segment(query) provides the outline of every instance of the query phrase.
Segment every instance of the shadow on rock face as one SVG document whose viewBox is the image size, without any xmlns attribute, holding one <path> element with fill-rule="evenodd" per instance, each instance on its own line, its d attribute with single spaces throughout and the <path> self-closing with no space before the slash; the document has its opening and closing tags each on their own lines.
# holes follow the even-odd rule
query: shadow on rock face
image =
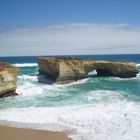
<svg viewBox="0 0 140 140">
<path fill-rule="evenodd" d="M 37 77 L 38 77 L 38 81 L 39 83 L 50 84 L 50 85 L 56 82 L 55 80 L 50 79 L 46 76 L 41 74 L 38 74 Z"/>
<path fill-rule="evenodd" d="M 1 98 L 7 97 L 14 96 L 20 95 L 18 93 L 14 92 L 10 93 L 8 93 L 6 94 L 0 95 L 0 99 Z"/>
</svg>

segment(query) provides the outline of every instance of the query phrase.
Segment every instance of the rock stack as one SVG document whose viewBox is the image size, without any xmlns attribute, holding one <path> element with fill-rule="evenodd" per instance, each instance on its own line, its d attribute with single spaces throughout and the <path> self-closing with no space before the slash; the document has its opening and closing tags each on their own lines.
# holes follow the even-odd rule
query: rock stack
<svg viewBox="0 0 140 140">
<path fill-rule="evenodd" d="M 4 97 L 12 95 L 16 95 L 15 91 L 16 91 L 17 73 L 19 72 L 19 68 L 17 68 L 13 66 L 8 63 L 4 62 L 0 62 L 0 97 Z"/>
<path fill-rule="evenodd" d="M 88 73 L 94 70 L 98 71 L 97 72 L 97 76 L 111 76 L 123 78 L 127 78 L 136 77 L 136 75 L 138 72 L 137 68 L 135 63 L 129 62 L 110 61 L 89 60 L 85 59 L 69 58 L 69 57 L 64 58 L 50 57 L 52 58 L 46 57 L 40 57 L 38 61 L 39 69 L 39 71 L 42 75 L 43 74 L 48 78 L 54 79 L 56 82 L 61 83 L 66 83 L 74 81 L 88 77 Z"/>
</svg>

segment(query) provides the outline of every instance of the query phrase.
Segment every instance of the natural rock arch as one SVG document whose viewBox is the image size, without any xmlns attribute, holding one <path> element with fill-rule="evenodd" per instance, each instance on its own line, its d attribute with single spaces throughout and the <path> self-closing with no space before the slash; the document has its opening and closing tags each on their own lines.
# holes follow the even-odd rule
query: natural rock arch
<svg viewBox="0 0 140 140">
<path fill-rule="evenodd" d="M 38 59 L 39 71 L 41 74 L 45 74 L 48 77 L 54 79 L 56 82 L 61 83 L 65 83 L 74 81 L 85 78 L 87 77 L 89 72 L 93 70 L 96 70 L 97 72 L 97 76 L 113 76 L 117 77 L 126 78 L 135 77 L 138 72 L 137 68 L 135 63 L 129 62 L 108 61 L 101 61 L 91 60 L 72 58 L 56 58 L 42 57 Z"/>
</svg>

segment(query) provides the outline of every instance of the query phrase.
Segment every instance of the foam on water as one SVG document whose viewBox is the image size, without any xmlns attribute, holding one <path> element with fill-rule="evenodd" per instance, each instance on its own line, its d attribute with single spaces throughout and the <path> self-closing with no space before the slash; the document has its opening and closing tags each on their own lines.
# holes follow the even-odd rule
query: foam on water
<svg viewBox="0 0 140 140">
<path fill-rule="evenodd" d="M 17 89 L 17 93 L 18 93 L 23 96 L 37 96 L 41 94 L 45 94 L 45 96 L 50 96 L 48 97 L 53 96 L 51 97 L 59 95 L 60 93 L 64 93 L 60 91 L 64 91 L 65 90 L 65 92 L 67 91 L 63 88 L 65 87 L 62 88 L 56 85 L 43 85 L 45 84 L 40 85 L 36 85 L 30 82 L 26 81 L 23 85 L 19 85 Z M 53 94 L 54 93 L 56 94 Z"/>
<path fill-rule="evenodd" d="M 43 89 L 41 87 L 37 86 L 36 86 L 33 84 L 29 82 L 24 82 L 24 84 L 23 85 L 19 85 L 17 89 L 17 93 L 23 96 L 31 96 L 35 95 L 36 96 L 43 93 Z"/>
<path fill-rule="evenodd" d="M 17 63 L 12 65 L 15 65 L 13 66 L 20 67 L 37 67 L 39 65 L 36 63 Z"/>
<path fill-rule="evenodd" d="M 140 73 L 138 73 L 136 78 L 129 78 L 125 79 L 113 77 L 107 77 L 99 78 L 97 77 L 84 79 L 71 83 L 62 85 L 56 84 L 48 84 L 48 80 L 42 76 L 37 74 L 33 75 L 26 75 L 23 71 L 22 75 L 18 75 L 18 81 L 17 92 L 21 95 L 10 99 L 12 98 L 6 98 L 4 102 L 3 100 L 0 105 L 0 122 L 16 126 L 17 127 L 29 127 L 38 129 L 42 129 L 54 131 L 62 131 L 66 129 L 77 131 L 69 135 L 75 140 L 105 140 L 103 139 L 112 140 L 138 140 L 140 137 L 140 102 L 138 101 L 130 100 L 126 97 L 139 96 L 134 94 L 137 92 L 138 93 L 137 87 L 139 87 L 139 81 Z M 38 63 L 25 63 L 23 64 L 14 64 L 18 67 L 22 67 L 23 70 L 30 69 L 29 67 L 36 67 Z M 38 72 L 32 68 L 31 74 Z M 45 83 L 38 83 L 39 78 Z M 137 64 L 139 70 L 140 64 Z"/>
<path fill-rule="evenodd" d="M 23 80 L 24 82 L 24 80 L 37 81 L 38 79 L 38 77 L 36 76 L 24 75 L 20 75 L 19 77 L 18 75 L 18 80 Z"/>
<path fill-rule="evenodd" d="M 138 73 L 136 78 L 140 78 L 140 73 Z"/>
<path fill-rule="evenodd" d="M 42 94 L 43 91 L 42 88 L 36 85 L 34 85 L 36 84 L 34 83 L 38 81 L 38 77 L 36 76 L 25 75 L 21 75 L 19 76 L 18 77 L 18 81 L 17 85 L 18 83 L 17 89 L 17 93 L 24 96 L 30 96 L 35 95 Z"/>
<path fill-rule="evenodd" d="M 18 77 L 18 83 L 17 92 L 20 94 L 27 96 L 29 95 L 30 96 L 35 95 L 42 94 L 46 91 L 50 90 L 54 90 L 55 92 L 59 90 L 59 91 L 67 87 L 75 85 L 79 85 L 85 83 L 90 79 L 88 78 L 84 79 L 76 81 L 77 82 L 74 82 L 66 84 L 63 85 L 54 83 L 52 84 L 38 84 L 38 76 L 36 75 L 32 76 L 28 75 L 21 75 L 19 76 Z M 41 75 L 41 78 L 44 83 L 48 83 L 48 80 L 46 78 L 45 79 L 43 75 Z"/>
<path fill-rule="evenodd" d="M 136 64 L 137 67 L 140 67 L 140 64 Z"/>
<path fill-rule="evenodd" d="M 91 78 L 84 78 L 86 79 L 82 79 L 74 82 L 63 84 L 56 84 L 54 83 L 55 86 L 60 87 L 65 87 L 70 86 L 83 84 L 87 82 L 89 82 L 87 81 Z"/>
<path fill-rule="evenodd" d="M 38 66 L 38 64 L 36 63 L 17 63 L 13 64 L 14 66 L 21 67 L 29 67 Z M 136 64 L 137 67 L 140 67 L 140 64 Z M 93 71 L 93 74 L 96 74 L 96 71 Z"/>
<path fill-rule="evenodd" d="M 124 95 L 125 93 L 124 91 L 124 94 L 121 90 L 120 92 L 108 90 L 93 90 L 95 91 L 91 91 L 85 94 L 88 95 L 84 97 L 88 100 L 87 101 L 102 102 L 117 102 L 124 99 L 123 93 Z"/>
<path fill-rule="evenodd" d="M 75 140 L 94 140 L 101 140 L 105 139 L 110 140 L 138 140 L 140 137 L 140 104 L 131 102 L 124 101 L 120 101 L 120 102 L 101 104 L 95 104 L 76 106 L 54 107 L 41 107 L 34 108 L 36 107 L 22 108 L 17 108 L 2 110 L 0 110 L 0 120 L 5 120 L 12 123 L 17 123 L 34 124 L 29 126 L 32 127 L 39 129 L 55 130 L 59 130 L 61 131 L 67 129 L 76 130 L 76 133 L 70 135 Z M 52 127 L 47 127 L 47 126 L 51 126 Z"/>
</svg>

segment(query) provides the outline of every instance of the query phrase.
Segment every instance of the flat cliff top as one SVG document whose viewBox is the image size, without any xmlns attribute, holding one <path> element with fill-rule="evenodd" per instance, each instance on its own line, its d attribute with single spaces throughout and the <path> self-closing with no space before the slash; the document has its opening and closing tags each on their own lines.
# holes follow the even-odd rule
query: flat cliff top
<svg viewBox="0 0 140 140">
<path fill-rule="evenodd" d="M 92 62 L 97 63 L 107 63 L 120 64 L 120 63 L 128 65 L 134 65 L 135 67 L 136 64 L 132 62 L 124 61 L 115 61 L 117 60 L 112 61 L 102 60 L 88 59 L 77 58 L 71 57 L 39 57 L 40 60 L 46 60 L 50 62 L 53 62 L 58 63 L 56 62 L 60 63 L 58 62 L 64 62 L 69 63 L 73 62 L 77 63 L 75 62 L 79 63 L 83 62 L 84 63 L 92 63 L 90 62 L 94 63 Z"/>
<path fill-rule="evenodd" d="M 87 77 L 88 73 L 92 71 L 92 70 L 96 70 L 98 76 L 112 76 L 124 78 L 136 77 L 136 75 L 138 72 L 137 68 L 135 63 L 130 62 L 118 61 L 111 61 L 93 60 L 83 59 L 67 57 L 40 57 L 38 61 L 39 67 L 40 72 L 45 73 L 51 77 L 55 77 L 55 78 L 57 82 L 68 81 L 73 81 Z"/>
<path fill-rule="evenodd" d="M 20 71 L 18 70 L 20 69 L 16 67 L 11 65 L 12 64 L 10 64 L 6 62 L 0 62 L 0 71 L 5 71 L 6 70 L 16 72 Z"/>
</svg>

